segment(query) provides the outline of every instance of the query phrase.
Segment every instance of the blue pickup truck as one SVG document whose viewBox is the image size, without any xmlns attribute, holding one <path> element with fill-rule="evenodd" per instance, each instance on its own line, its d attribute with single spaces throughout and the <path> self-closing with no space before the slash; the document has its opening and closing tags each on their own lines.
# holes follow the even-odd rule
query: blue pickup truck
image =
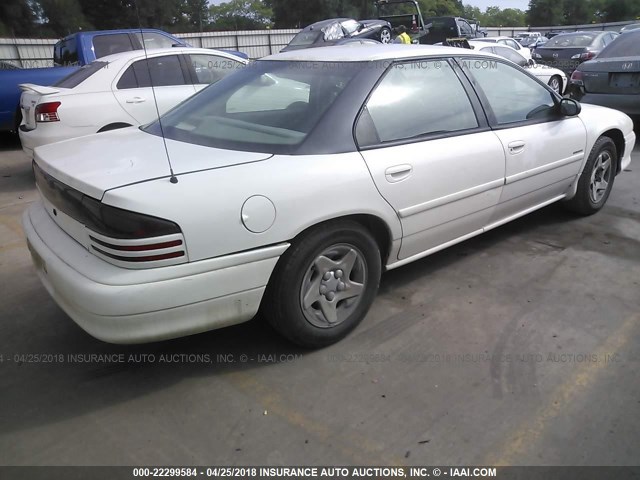
<svg viewBox="0 0 640 480">
<path fill-rule="evenodd" d="M 19 104 L 21 92 L 19 84 L 28 83 L 45 86 L 52 85 L 84 65 L 88 64 L 97 59 L 107 55 L 133 50 L 163 48 L 174 46 L 189 46 L 187 43 L 163 31 L 151 29 L 127 29 L 119 30 L 80 32 L 68 36 L 57 42 L 54 47 L 54 67 L 26 69 L 0 69 L 0 131 L 17 131 L 21 122 L 21 114 Z"/>
</svg>

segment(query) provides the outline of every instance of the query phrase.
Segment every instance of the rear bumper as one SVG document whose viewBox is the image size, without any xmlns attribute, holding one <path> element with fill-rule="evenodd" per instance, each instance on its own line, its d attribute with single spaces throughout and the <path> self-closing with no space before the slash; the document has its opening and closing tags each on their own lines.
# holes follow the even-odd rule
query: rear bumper
<svg viewBox="0 0 640 480">
<path fill-rule="evenodd" d="M 90 253 L 58 227 L 51 219 L 40 202 L 35 202 L 23 215 L 23 226 L 38 275 L 47 290 L 61 308 L 82 328 L 96 338 L 113 343 L 143 343 L 189 335 L 247 321 L 257 313 L 266 286 L 279 257 L 290 245 L 284 244 L 228 256 L 180 265 L 144 270 L 128 270 L 110 265 Z"/>
<path fill-rule="evenodd" d="M 605 94 L 583 93 L 579 88 L 575 86 L 570 86 L 569 92 L 571 97 L 583 103 L 598 105 L 615 109 L 623 112 L 628 115 L 640 115 L 640 95 L 628 94 Z"/>
</svg>

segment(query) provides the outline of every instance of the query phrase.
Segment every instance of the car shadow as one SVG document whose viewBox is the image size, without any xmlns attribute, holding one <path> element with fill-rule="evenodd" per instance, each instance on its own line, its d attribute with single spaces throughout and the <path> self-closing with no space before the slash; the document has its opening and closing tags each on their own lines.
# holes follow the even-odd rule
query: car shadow
<svg viewBox="0 0 640 480">
<path fill-rule="evenodd" d="M 12 302 L 10 308 L 23 310 L 27 298 L 42 298 L 31 314 L 38 329 L 31 326 L 20 329 L 25 316 L 9 332 L 14 350 L 4 352 L 5 362 L 0 365 L 0 383 L 6 384 L 2 398 L 6 415 L 0 417 L 0 431 L 9 433 L 62 421 L 125 402 L 168 388 L 191 377 L 215 377 L 252 370 L 270 368 L 293 356 L 303 360 L 314 352 L 294 346 L 276 333 L 260 315 L 244 324 L 173 340 L 134 346 L 108 344 L 92 338 L 73 323 L 57 306 L 35 279 L 34 287 Z M 552 206 L 480 236 L 397 270 L 386 273 L 382 279 L 380 293 L 387 294 L 410 284 L 418 278 L 431 275 L 439 270 L 453 265 L 463 257 L 478 254 L 516 235 L 527 235 L 541 228 L 553 230 L 557 224 L 570 222 L 578 219 L 561 208 Z M 342 351 L 350 345 L 348 336 L 344 341 L 326 349 L 325 354 Z M 47 353 L 46 360 L 33 356 Z"/>
</svg>

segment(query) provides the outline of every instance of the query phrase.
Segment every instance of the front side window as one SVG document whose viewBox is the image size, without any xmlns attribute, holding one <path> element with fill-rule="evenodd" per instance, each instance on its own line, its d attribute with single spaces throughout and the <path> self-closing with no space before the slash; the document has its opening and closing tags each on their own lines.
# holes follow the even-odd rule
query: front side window
<svg viewBox="0 0 640 480">
<path fill-rule="evenodd" d="M 117 89 L 156 87 L 183 85 L 187 84 L 177 55 L 167 55 L 169 56 L 154 57 L 137 61 L 128 67 L 117 83 Z"/>
<path fill-rule="evenodd" d="M 363 67 L 358 63 L 334 63 L 286 61 L 258 61 L 249 68 L 243 69 L 204 89 L 162 117 L 162 131 L 157 121 L 146 128 L 147 132 L 160 136 L 163 130 L 166 137 L 174 140 L 219 148 L 249 151 L 277 153 L 287 153 L 302 143 L 347 86 Z"/>
<path fill-rule="evenodd" d="M 397 64 L 391 67 L 372 94 L 366 105 L 366 109 L 359 121 L 366 122 L 371 120 L 376 132 L 377 140 L 357 138 L 361 147 L 370 146 L 373 142 L 382 143 L 415 138 L 431 134 L 441 134 L 466 130 L 478 127 L 478 122 L 471 103 L 462 84 L 448 62 L 440 60 L 425 61 Z"/>
<path fill-rule="evenodd" d="M 108 34 L 106 35 L 98 35 L 93 38 L 93 45 L 96 58 L 100 58 L 108 55 L 130 51 L 135 50 L 135 49 L 128 34 Z"/>
<path fill-rule="evenodd" d="M 513 66 L 500 62 L 496 62 L 485 59 L 465 59 L 459 61 L 470 75 L 475 87 L 483 93 L 488 102 L 488 106 L 493 113 L 497 124 L 502 125 L 544 119 L 549 119 L 555 117 L 555 103 L 553 94 L 545 87 L 522 71 Z"/>
<path fill-rule="evenodd" d="M 243 63 L 227 58 L 215 55 L 197 54 L 192 54 L 187 56 L 195 72 L 198 84 L 211 84 L 216 82 L 239 69 L 244 67 Z"/>
</svg>

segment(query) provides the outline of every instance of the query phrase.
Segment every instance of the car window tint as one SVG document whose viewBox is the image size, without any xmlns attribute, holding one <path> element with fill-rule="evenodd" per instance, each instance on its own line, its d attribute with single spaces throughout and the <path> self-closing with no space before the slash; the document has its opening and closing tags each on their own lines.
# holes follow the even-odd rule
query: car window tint
<svg viewBox="0 0 640 480">
<path fill-rule="evenodd" d="M 555 103 L 550 91 L 516 67 L 500 62 L 473 60 L 460 61 L 471 73 L 475 86 L 479 88 L 486 97 L 498 124 L 502 125 L 530 120 L 549 118 L 553 116 L 555 109 Z"/>
<path fill-rule="evenodd" d="M 186 84 L 182 69 L 177 55 L 170 55 L 168 56 L 154 57 L 147 60 L 140 60 L 132 64 L 121 77 L 116 85 L 118 89 L 169 86 L 182 85 Z"/>
<path fill-rule="evenodd" d="M 512 40 L 506 40 L 505 44 L 515 49 L 516 50 L 520 50 L 520 45 L 516 42 Z"/>
<path fill-rule="evenodd" d="M 131 51 L 135 49 L 128 34 L 109 34 L 107 35 L 98 35 L 93 38 L 93 44 L 96 58 L 100 58 L 109 55 L 124 52 Z"/>
<path fill-rule="evenodd" d="M 301 31 L 293 38 L 289 44 L 291 46 L 302 46 L 311 45 L 317 41 L 324 33 L 321 31 L 316 30 L 314 31 Z"/>
<path fill-rule="evenodd" d="M 469 36 L 473 34 L 473 31 L 471 27 L 468 23 L 464 21 L 458 20 L 457 22 L 460 29 L 461 34 L 465 36 Z"/>
<path fill-rule="evenodd" d="M 244 86 L 237 90 L 229 99 L 226 106 L 226 113 L 239 113 L 269 111 L 301 110 L 309 107 L 311 82 L 302 78 L 297 80 L 291 77 L 274 73 L 267 73 L 254 82 Z"/>
<path fill-rule="evenodd" d="M 75 36 L 69 39 L 59 41 L 55 46 L 54 51 L 54 64 L 60 66 L 73 66 L 77 65 L 79 61 L 77 51 L 77 45 L 76 38 Z"/>
<path fill-rule="evenodd" d="M 526 66 L 527 62 L 525 58 L 517 52 L 509 48 L 501 46 L 495 46 L 495 52 L 496 54 L 513 62 L 520 66 Z"/>
<path fill-rule="evenodd" d="M 210 84 L 215 83 L 229 74 L 244 66 L 243 63 L 223 57 L 214 55 L 192 54 L 188 56 L 196 75 L 198 84 Z"/>
<path fill-rule="evenodd" d="M 156 33 L 150 32 L 138 32 L 134 34 L 143 46 L 147 49 L 169 48 L 178 42 L 164 35 Z"/>
<path fill-rule="evenodd" d="M 604 49 L 598 56 L 599 59 L 606 58 L 626 57 L 633 56 L 640 56 L 640 32 L 630 32 L 619 36 Z"/>
<path fill-rule="evenodd" d="M 53 86 L 63 88 L 73 88 L 77 86 L 106 66 L 108 66 L 108 62 L 99 61 L 95 61 L 90 64 L 82 67 L 78 70 L 65 77 L 53 84 Z"/>
<path fill-rule="evenodd" d="M 381 142 L 387 142 L 411 138 L 429 134 L 461 131 L 478 127 L 478 123 L 472 106 L 460 81 L 449 64 L 444 61 L 421 61 L 394 65 L 386 74 L 384 78 L 375 89 L 367 103 L 366 107 Z"/>
</svg>

